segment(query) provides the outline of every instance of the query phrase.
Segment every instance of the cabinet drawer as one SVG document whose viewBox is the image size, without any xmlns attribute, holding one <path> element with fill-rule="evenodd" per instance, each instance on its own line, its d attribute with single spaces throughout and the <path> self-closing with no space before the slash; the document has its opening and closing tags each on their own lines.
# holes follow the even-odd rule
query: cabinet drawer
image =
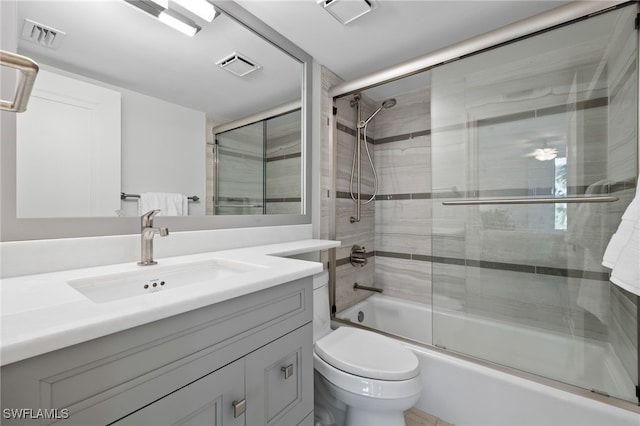
<svg viewBox="0 0 640 426">
<path fill-rule="evenodd" d="M 245 414 L 234 416 L 233 402 L 242 400 L 245 393 L 243 375 L 244 377 L 244 359 L 240 359 L 184 387 L 113 424 L 115 426 L 141 426 L 148 425 L 159 426 L 163 425 L 232 426 L 245 426 Z"/>
<path fill-rule="evenodd" d="M 313 387 L 312 324 L 310 323 L 247 355 L 246 360 L 247 412 L 247 425 L 289 425 L 296 424 L 313 410 Z"/>
</svg>

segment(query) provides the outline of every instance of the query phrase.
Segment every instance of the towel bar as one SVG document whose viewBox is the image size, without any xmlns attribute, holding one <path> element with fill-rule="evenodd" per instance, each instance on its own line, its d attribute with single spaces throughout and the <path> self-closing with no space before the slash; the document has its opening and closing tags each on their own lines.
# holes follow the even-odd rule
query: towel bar
<svg viewBox="0 0 640 426">
<path fill-rule="evenodd" d="M 128 198 L 140 198 L 140 195 L 138 194 L 127 194 L 123 192 L 121 192 L 121 200 L 124 200 Z M 199 201 L 199 197 L 194 195 L 194 196 L 187 197 L 189 201 L 197 202 Z"/>
</svg>

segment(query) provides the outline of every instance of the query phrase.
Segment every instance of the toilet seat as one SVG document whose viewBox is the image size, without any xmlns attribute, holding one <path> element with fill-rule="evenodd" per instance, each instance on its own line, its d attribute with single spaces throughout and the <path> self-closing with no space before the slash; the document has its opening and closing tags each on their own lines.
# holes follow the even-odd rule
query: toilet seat
<svg viewBox="0 0 640 426">
<path fill-rule="evenodd" d="M 360 398 L 364 397 L 381 402 L 386 400 L 386 404 L 394 400 L 403 400 L 416 398 L 420 395 L 422 388 L 422 381 L 419 375 L 408 380 L 396 381 L 388 381 L 365 378 L 356 376 L 338 369 L 326 362 L 314 351 L 314 367 L 315 371 L 327 380 L 332 383 L 341 394 L 340 400 L 350 405 L 354 404 L 353 398 Z"/>
<path fill-rule="evenodd" d="M 381 335 L 364 330 L 350 327 L 340 327 L 316 342 L 315 347 L 316 354 L 325 362 L 331 366 L 343 372 L 363 378 L 381 381 L 405 381 L 417 377 L 420 371 L 417 357 L 408 349 L 402 346 L 399 342 Z"/>
</svg>

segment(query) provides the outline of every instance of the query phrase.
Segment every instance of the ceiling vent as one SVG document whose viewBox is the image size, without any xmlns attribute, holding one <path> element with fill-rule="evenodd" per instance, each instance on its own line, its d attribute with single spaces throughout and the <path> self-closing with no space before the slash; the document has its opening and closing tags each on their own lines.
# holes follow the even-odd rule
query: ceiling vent
<svg viewBox="0 0 640 426">
<path fill-rule="evenodd" d="M 57 49 L 61 43 L 62 39 L 66 36 L 65 32 L 43 25 L 28 19 L 25 19 L 22 31 L 21 38 L 41 46 L 51 49 Z"/>
<path fill-rule="evenodd" d="M 351 22 L 369 12 L 374 8 L 374 6 L 371 0 L 318 0 L 318 3 L 329 13 L 340 22 L 345 25 Z"/>
<path fill-rule="evenodd" d="M 260 65 L 256 64 L 254 61 L 243 55 L 239 53 L 235 52 L 232 54 L 217 62 L 216 65 L 238 76 L 244 76 L 260 68 Z"/>
</svg>

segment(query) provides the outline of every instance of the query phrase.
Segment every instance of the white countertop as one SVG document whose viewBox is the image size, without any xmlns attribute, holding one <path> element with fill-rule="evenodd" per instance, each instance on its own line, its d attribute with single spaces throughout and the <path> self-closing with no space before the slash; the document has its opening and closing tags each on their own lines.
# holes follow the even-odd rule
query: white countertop
<svg viewBox="0 0 640 426">
<path fill-rule="evenodd" d="M 157 259 L 159 265 L 140 267 L 135 262 L 11 278 L 1 280 L 1 307 L 0 364 L 4 365 L 175 315 L 261 290 L 321 272 L 322 263 L 279 257 L 329 249 L 340 245 L 338 241 L 316 240 L 305 240 L 276 244 Z M 145 270 L 162 272 L 163 268 L 171 268 L 181 264 L 208 260 L 217 260 L 252 264 L 258 268 L 222 280 L 197 283 L 138 296 L 102 303 L 95 303 L 66 283 L 72 280 Z"/>
</svg>

